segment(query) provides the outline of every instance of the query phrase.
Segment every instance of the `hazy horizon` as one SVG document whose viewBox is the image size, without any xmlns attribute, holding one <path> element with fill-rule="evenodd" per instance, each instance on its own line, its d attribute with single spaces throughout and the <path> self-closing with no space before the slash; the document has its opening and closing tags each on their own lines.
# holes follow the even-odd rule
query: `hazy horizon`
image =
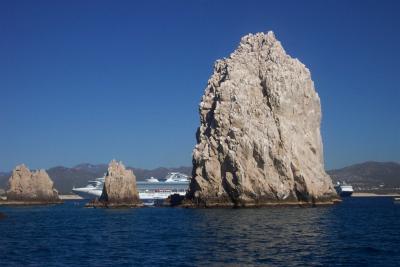
<svg viewBox="0 0 400 267">
<path fill-rule="evenodd" d="M 400 1 L 306 1 L 302 2 L 238 1 L 202 1 L 194 2 L 176 1 L 120 2 L 98 1 L 1 1 L 0 6 L 0 74 L 0 109 L 0 171 L 11 171 L 17 164 L 24 163 L 32 169 L 48 168 L 60 165 L 68 167 L 87 162 L 92 164 L 107 163 L 114 158 L 129 166 L 143 168 L 190 166 L 196 129 L 199 124 L 198 106 L 216 59 L 230 56 L 245 34 L 272 30 L 289 55 L 298 59 L 310 69 L 316 89 L 321 99 L 323 117 L 321 129 L 324 145 L 325 169 L 334 169 L 366 161 L 400 161 L 400 117 L 398 80 L 400 53 L 400 38 L 398 34 Z"/>
</svg>

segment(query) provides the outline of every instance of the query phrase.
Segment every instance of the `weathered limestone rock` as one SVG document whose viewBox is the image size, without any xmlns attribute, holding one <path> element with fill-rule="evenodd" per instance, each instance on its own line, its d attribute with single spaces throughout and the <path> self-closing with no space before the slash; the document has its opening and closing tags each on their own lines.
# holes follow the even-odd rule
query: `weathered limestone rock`
<svg viewBox="0 0 400 267">
<path fill-rule="evenodd" d="M 45 170 L 40 170 L 32 172 L 24 165 L 18 165 L 13 171 L 12 175 L 9 179 L 9 188 L 6 193 L 7 197 L 7 202 L 11 202 L 14 201 L 19 202 L 23 202 L 27 204 L 42 203 L 56 203 L 60 202 L 57 190 L 53 186 L 53 182 Z"/>
<path fill-rule="evenodd" d="M 136 178 L 132 171 L 133 170 L 127 170 L 124 165 L 120 162 L 114 160 L 110 162 L 106 176 L 102 194 L 100 198 L 88 204 L 88 206 L 101 207 L 133 207 L 142 206 L 137 189 L 136 184 Z"/>
<path fill-rule="evenodd" d="M 193 152 L 193 177 L 186 199 L 187 205 L 210 206 L 258 206 L 274 204 L 291 204 L 329 202 L 337 197 L 330 178 L 325 172 L 324 167 L 322 142 L 320 132 L 321 112 L 320 99 L 314 88 L 310 72 L 299 60 L 290 58 L 272 32 L 246 35 L 242 38 L 239 46 L 230 56 L 215 63 L 214 72 L 209 80 L 199 108 L 201 124 L 197 133 L 197 144 Z"/>
</svg>

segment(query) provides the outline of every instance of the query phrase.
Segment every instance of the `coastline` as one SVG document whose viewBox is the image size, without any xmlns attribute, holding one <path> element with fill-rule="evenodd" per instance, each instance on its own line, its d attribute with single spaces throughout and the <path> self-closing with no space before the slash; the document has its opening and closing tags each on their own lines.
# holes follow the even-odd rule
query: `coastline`
<svg viewBox="0 0 400 267">
<path fill-rule="evenodd" d="M 62 200 L 82 200 L 83 198 L 78 195 L 74 194 L 70 194 L 66 195 L 59 195 L 59 198 Z"/>
<path fill-rule="evenodd" d="M 73 194 L 69 194 L 67 195 L 59 195 L 59 200 L 53 201 L 8 201 L 6 196 L 0 196 L 0 205 L 33 205 L 52 204 L 59 204 L 64 202 L 64 200 L 82 200 L 83 198 L 78 195 Z"/>
<path fill-rule="evenodd" d="M 358 192 L 354 192 L 351 197 L 400 197 L 400 194 L 398 193 L 379 194 L 374 193 Z"/>
<path fill-rule="evenodd" d="M 191 208 L 196 209 L 207 209 L 230 208 L 237 209 L 256 208 L 279 207 L 294 207 L 292 206 L 306 207 L 329 206 L 338 204 L 342 202 L 342 199 L 338 198 L 334 198 L 330 199 L 311 202 L 301 201 L 265 201 L 254 203 L 256 202 L 241 203 L 240 205 L 236 205 L 231 202 L 221 202 L 195 203 L 187 200 L 183 200 L 183 202 L 179 204 L 173 205 L 171 207 Z"/>
<path fill-rule="evenodd" d="M 45 205 L 50 205 L 59 204 L 63 204 L 64 202 L 63 200 L 45 201 L 21 201 L 9 200 L 11 201 L 5 200 L 0 200 L 0 206 L 26 206 Z"/>
</svg>

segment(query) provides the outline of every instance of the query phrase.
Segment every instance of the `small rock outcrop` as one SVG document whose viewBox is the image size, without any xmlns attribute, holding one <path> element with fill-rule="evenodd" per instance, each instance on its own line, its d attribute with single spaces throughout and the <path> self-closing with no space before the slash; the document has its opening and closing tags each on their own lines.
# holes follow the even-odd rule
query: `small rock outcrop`
<svg viewBox="0 0 400 267">
<path fill-rule="evenodd" d="M 13 171 L 8 183 L 9 184 L 9 188 L 6 193 L 7 197 L 7 202 L 23 202 L 27 204 L 32 203 L 51 203 L 60 202 L 58 191 L 54 189 L 53 182 L 45 170 L 40 170 L 32 172 L 23 164 L 16 167 Z"/>
<path fill-rule="evenodd" d="M 193 152 L 193 177 L 185 201 L 187 205 L 211 207 L 216 206 L 258 206 L 274 204 L 323 203 L 330 203 L 336 196 L 331 180 L 324 169 L 322 140 L 320 134 L 321 112 L 320 99 L 314 88 L 310 72 L 299 60 L 290 57 L 272 32 L 246 35 L 242 38 L 239 47 L 227 58 L 216 61 L 213 74 L 209 80 L 199 107 L 201 123 L 196 135 L 197 143 Z"/>
<path fill-rule="evenodd" d="M 113 160 L 109 164 L 102 193 L 99 199 L 97 199 L 88 204 L 89 207 L 137 207 L 142 205 L 142 204 L 139 198 L 139 194 L 137 190 L 136 182 L 136 178 L 132 171 L 133 170 L 127 170 L 124 165 L 120 162 Z"/>
</svg>

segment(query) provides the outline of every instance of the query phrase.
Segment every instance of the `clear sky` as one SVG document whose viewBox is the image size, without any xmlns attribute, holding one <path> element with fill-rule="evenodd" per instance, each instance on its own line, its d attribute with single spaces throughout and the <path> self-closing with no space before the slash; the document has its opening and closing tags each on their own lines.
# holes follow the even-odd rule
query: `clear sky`
<svg viewBox="0 0 400 267">
<path fill-rule="evenodd" d="M 195 132 L 199 123 L 198 104 L 203 93 L 215 60 L 230 55 L 244 34 L 273 30 L 289 54 L 300 59 L 310 70 L 322 103 L 323 115 L 322 131 L 325 153 L 325 162 L 328 169 L 368 160 L 387 161 L 400 161 L 400 1 L 172 1 L 9 1 L 1 0 L 0 8 L 0 171 L 9 170 L 19 163 L 25 163 L 32 168 L 47 168 L 57 165 L 72 166 L 82 162 L 105 163 L 114 158 L 122 160 L 130 166 L 148 168 L 167 166 L 190 165 L 192 149 L 195 143 Z"/>
</svg>

